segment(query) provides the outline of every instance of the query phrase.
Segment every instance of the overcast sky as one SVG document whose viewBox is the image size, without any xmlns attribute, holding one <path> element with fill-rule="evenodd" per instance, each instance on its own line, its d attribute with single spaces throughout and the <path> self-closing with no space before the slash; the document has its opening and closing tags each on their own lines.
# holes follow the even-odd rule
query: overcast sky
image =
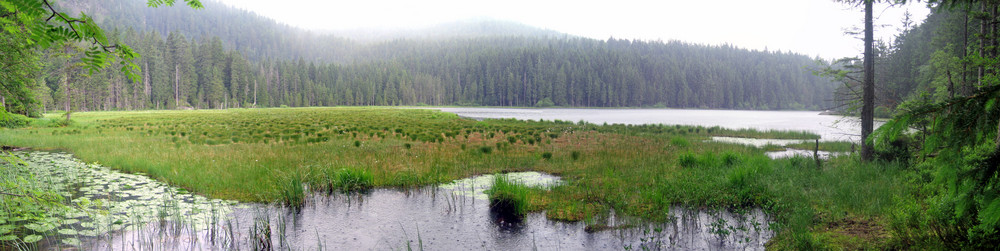
<svg viewBox="0 0 1000 251">
<path fill-rule="evenodd" d="M 336 30 L 390 28 L 418 28 L 446 22 L 480 18 L 488 18 L 513 21 L 569 34 L 601 39 L 609 37 L 648 40 L 677 40 L 702 44 L 720 44 L 727 43 L 746 48 L 791 51 L 830 59 L 861 55 L 861 41 L 843 33 L 847 29 L 863 27 L 863 11 L 859 8 L 828 0 L 637 0 L 595 1 L 581 0 L 327 0 L 219 0 L 229 5 L 252 11 L 291 25 L 313 30 Z M 916 25 L 922 21 L 929 11 L 923 3 L 915 3 L 900 7 L 891 7 L 886 4 L 876 4 L 875 11 L 877 38 L 888 40 L 901 29 L 904 10 L 909 10 Z"/>
</svg>

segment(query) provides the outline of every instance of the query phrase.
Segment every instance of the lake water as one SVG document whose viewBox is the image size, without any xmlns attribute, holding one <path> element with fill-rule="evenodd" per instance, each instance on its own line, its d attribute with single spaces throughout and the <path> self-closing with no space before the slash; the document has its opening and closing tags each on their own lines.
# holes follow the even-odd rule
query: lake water
<svg viewBox="0 0 1000 251">
<path fill-rule="evenodd" d="M 531 109 L 501 108 L 433 108 L 441 111 L 453 113 L 463 117 L 478 119 L 493 118 L 512 118 L 524 120 L 543 120 L 584 121 L 597 124 L 653 124 L 690 125 L 710 127 L 717 126 L 734 129 L 751 128 L 761 130 L 789 130 L 808 131 L 820 135 L 822 141 L 852 141 L 856 142 L 860 140 L 860 120 L 856 118 L 831 115 L 820 115 L 820 111 L 760 111 L 738 110 L 701 110 L 679 109 L 601 109 L 553 108 Z M 880 126 L 881 122 L 876 122 L 876 126 Z"/>
</svg>

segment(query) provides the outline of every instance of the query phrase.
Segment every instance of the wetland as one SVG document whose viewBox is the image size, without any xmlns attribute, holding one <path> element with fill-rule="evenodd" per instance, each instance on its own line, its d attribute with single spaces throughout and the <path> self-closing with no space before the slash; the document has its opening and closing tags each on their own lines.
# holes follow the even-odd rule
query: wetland
<svg viewBox="0 0 1000 251">
<path fill-rule="evenodd" d="M 823 168 L 807 157 L 793 156 L 775 159 L 768 156 L 769 145 L 725 141 L 719 138 L 754 140 L 779 139 L 781 147 L 810 146 L 821 134 L 808 131 L 783 131 L 766 127 L 732 128 L 713 126 L 572 122 L 558 118 L 531 120 L 484 118 L 431 110 L 378 108 L 296 108 L 292 109 L 240 109 L 201 111 L 105 112 L 77 113 L 75 123 L 67 127 L 48 127 L 51 118 L 36 120 L 31 127 L 0 131 L 0 144 L 29 148 L 10 155 L 24 161 L 31 171 L 70 174 L 30 173 L 31 184 L 71 184 L 37 189 L 59 195 L 48 201 L 94 214 L 51 212 L 31 220 L 7 221 L 4 246 L 35 248 L 81 246 L 96 249 L 146 248 L 301 249 L 329 248 L 386 249 L 460 247 L 471 249 L 628 249 L 760 249 L 794 240 L 796 235 L 808 232 L 813 224 L 798 219 L 831 213 L 877 213 L 890 203 L 846 204 L 859 196 L 882 198 L 899 193 L 901 188 L 890 185 L 898 176 L 877 175 L 894 169 Z M 497 209 L 494 196 L 511 193 L 520 196 L 517 204 L 524 212 L 513 214 Z M 842 177 L 855 177 L 862 186 L 885 185 L 885 189 L 859 191 L 836 183 Z M 507 193 L 492 189 L 498 175 L 511 179 L 517 192 Z M 849 157 L 829 159 L 827 165 L 844 165 L 856 161 Z M 14 203 L 6 203 L 7 219 L 20 217 Z M 840 206 L 818 212 L 808 208 L 817 203 Z M 823 139 L 824 149 L 843 143 Z M 72 177 L 73 181 L 40 179 L 40 177 Z M 5 166 L 14 171 L 19 164 Z"/>
</svg>

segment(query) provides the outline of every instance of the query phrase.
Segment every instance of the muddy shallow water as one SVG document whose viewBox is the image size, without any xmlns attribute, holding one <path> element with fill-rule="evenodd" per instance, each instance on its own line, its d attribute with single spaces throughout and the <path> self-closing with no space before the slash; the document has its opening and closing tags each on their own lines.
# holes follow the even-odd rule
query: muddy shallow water
<svg viewBox="0 0 1000 251">
<path fill-rule="evenodd" d="M 618 250 L 627 248 L 705 250 L 732 249 L 763 249 L 763 244 L 772 236 L 766 215 L 759 209 L 742 212 L 692 210 L 676 207 L 670 211 L 674 221 L 649 225 L 611 214 L 593 222 L 608 227 L 605 231 L 587 232 L 585 222 L 562 222 L 546 220 L 544 213 L 532 213 L 521 219 L 511 219 L 491 211 L 483 191 L 488 189 L 493 177 L 479 176 L 421 189 L 374 189 L 364 193 L 342 194 L 311 194 L 303 208 L 296 210 L 273 205 L 219 201 L 184 193 L 141 175 L 123 174 L 95 164 L 84 164 L 64 153 L 32 152 L 27 160 L 33 165 L 48 166 L 63 173 L 96 173 L 90 176 L 74 175 L 77 186 L 76 198 L 103 199 L 97 195 L 113 196 L 104 199 L 105 210 L 115 209 L 107 218 L 76 217 L 81 223 L 62 227 L 75 230 L 76 235 L 48 234 L 42 248 L 63 248 L 75 246 L 92 250 L 154 250 L 255 249 L 265 247 L 299 250 L 333 249 L 370 250 L 421 249 L 474 250 Z M 534 186 L 558 186 L 561 182 L 559 177 L 541 173 L 525 172 L 507 174 L 512 178 Z M 66 239 L 81 240 L 79 246 L 64 243 Z M 85 228 L 108 224 L 110 228 Z"/>
</svg>

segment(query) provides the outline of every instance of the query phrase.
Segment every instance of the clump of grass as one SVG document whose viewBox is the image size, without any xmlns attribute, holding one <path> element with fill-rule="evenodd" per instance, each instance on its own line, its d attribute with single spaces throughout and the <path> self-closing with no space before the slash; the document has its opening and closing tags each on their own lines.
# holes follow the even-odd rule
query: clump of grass
<svg viewBox="0 0 1000 251">
<path fill-rule="evenodd" d="M 543 152 L 541 156 L 542 158 L 547 160 L 552 158 L 552 153 L 550 152 Z"/>
<path fill-rule="evenodd" d="M 574 161 L 577 160 L 581 157 L 581 153 L 578 151 L 572 151 L 571 153 L 571 157 Z"/>
<path fill-rule="evenodd" d="M 355 147 L 359 147 L 361 146 L 361 142 L 356 140 L 356 142 L 355 140 L 353 144 Z"/>
<path fill-rule="evenodd" d="M 726 166 L 733 166 L 739 164 L 743 161 L 741 156 L 738 154 L 730 151 L 726 151 L 721 154 L 721 156 L 722 164 Z"/>
<path fill-rule="evenodd" d="M 343 168 L 332 173 L 329 177 L 331 178 L 329 183 L 330 191 L 337 190 L 344 192 L 363 191 L 372 188 L 374 185 L 374 175 L 364 169 L 348 168 Z"/>
<path fill-rule="evenodd" d="M 678 147 L 688 147 L 690 144 L 686 138 L 680 137 L 672 137 L 670 143 L 671 141 L 671 145 Z"/>
<path fill-rule="evenodd" d="M 305 193 L 303 185 L 303 180 L 300 175 L 296 174 L 288 178 L 281 188 L 281 202 L 287 206 L 295 208 L 301 208 L 304 203 L 305 197 Z"/>
<path fill-rule="evenodd" d="M 492 153 L 493 149 L 491 146 L 483 146 L 479 148 L 479 151 L 485 154 L 489 154 Z"/>
<path fill-rule="evenodd" d="M 404 143 L 403 145 L 405 149 L 411 149 L 412 145 L 411 143 Z"/>
<path fill-rule="evenodd" d="M 689 152 L 681 154 L 678 158 L 678 162 L 681 167 L 683 167 L 688 168 L 696 166 L 698 163 L 697 157 L 693 153 Z"/>
<path fill-rule="evenodd" d="M 523 216 L 527 213 L 529 206 L 528 196 L 529 188 L 521 183 L 510 179 L 505 175 L 495 175 L 493 186 L 485 192 L 489 195 L 490 205 L 491 209 L 499 212 L 511 214 L 517 216 Z"/>
</svg>

